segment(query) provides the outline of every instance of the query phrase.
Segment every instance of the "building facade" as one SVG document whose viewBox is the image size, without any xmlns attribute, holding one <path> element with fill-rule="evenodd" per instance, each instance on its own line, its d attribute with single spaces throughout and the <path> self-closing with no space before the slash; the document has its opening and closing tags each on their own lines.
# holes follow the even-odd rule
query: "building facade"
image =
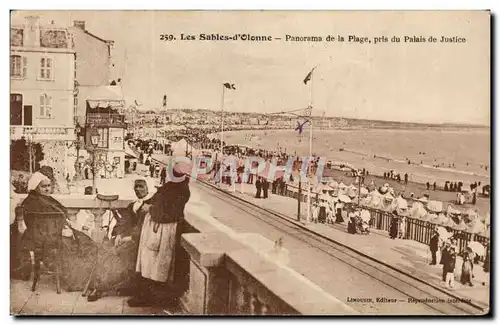
<svg viewBox="0 0 500 325">
<path fill-rule="evenodd" d="M 73 130 L 73 106 L 75 71 L 75 59 L 74 40 L 71 32 L 65 28 L 59 28 L 54 25 L 40 26 L 39 18 L 31 16 L 25 19 L 24 25 L 11 25 L 10 72 L 11 81 L 10 112 L 11 138 L 31 137 L 35 141 L 55 140 L 66 141 L 73 140 L 75 136 Z"/>
<path fill-rule="evenodd" d="M 81 125 L 85 124 L 86 108 L 86 102 L 99 87 L 110 85 L 111 79 L 112 55 L 113 41 L 105 40 L 88 31 L 86 27 L 85 21 L 74 21 L 71 30 L 74 36 L 75 44 L 74 48 L 76 55 L 76 69 L 75 82 L 76 92 L 73 105 L 75 125 L 77 121 Z"/>
</svg>

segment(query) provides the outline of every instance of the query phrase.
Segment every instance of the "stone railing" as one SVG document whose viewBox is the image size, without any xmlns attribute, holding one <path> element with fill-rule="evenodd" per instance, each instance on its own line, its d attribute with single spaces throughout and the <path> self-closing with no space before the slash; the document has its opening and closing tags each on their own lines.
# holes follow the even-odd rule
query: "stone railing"
<svg viewBox="0 0 500 325">
<path fill-rule="evenodd" d="M 274 243 L 261 235 L 252 233 L 238 233 L 203 212 L 202 206 L 195 202 L 189 202 L 186 211 L 186 217 L 182 225 L 181 245 L 176 252 L 176 280 L 180 288 L 185 292 L 180 301 L 185 314 L 263 315 L 287 315 L 356 314 L 354 310 L 344 304 L 292 269 L 276 262 L 276 255 L 270 256 L 273 251 Z M 112 201 L 103 201 L 94 196 L 54 195 L 57 200 L 67 208 L 70 220 L 74 220 L 80 210 L 89 210 L 95 217 L 96 228 L 100 227 L 103 213 L 109 209 L 124 210 L 132 200 L 120 199 Z M 10 198 L 13 207 L 18 206 L 27 195 L 14 195 Z M 102 240 L 102 235 L 97 231 L 90 236 L 96 241 Z M 17 223 L 22 220 L 21 209 L 16 209 Z M 282 254 L 287 254 L 286 249 L 280 249 Z"/>
<path fill-rule="evenodd" d="M 273 242 L 259 234 L 249 233 L 237 233 L 209 216 L 188 211 L 186 218 L 189 233 L 182 235 L 181 244 L 189 258 L 189 289 L 183 300 L 186 311 L 190 314 L 235 315 L 285 315 L 356 314 L 354 310 L 338 300 L 292 269 L 277 262 Z M 284 249 L 280 249 L 280 255 L 289 253 Z"/>
<path fill-rule="evenodd" d="M 70 141 L 75 139 L 74 128 L 67 126 L 25 126 L 21 125 L 17 126 L 10 125 L 10 131 L 11 139 L 19 139 L 23 137 L 27 138 L 31 136 L 33 141 L 44 140 L 57 140 Z"/>
</svg>

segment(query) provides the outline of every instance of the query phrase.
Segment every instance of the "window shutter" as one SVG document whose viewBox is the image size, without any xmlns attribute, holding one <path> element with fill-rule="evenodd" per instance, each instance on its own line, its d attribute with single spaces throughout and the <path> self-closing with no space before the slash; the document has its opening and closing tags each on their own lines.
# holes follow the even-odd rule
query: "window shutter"
<svg viewBox="0 0 500 325">
<path fill-rule="evenodd" d="M 28 63 L 27 57 L 22 57 L 22 77 L 25 78 L 27 77 L 27 61 Z"/>
</svg>

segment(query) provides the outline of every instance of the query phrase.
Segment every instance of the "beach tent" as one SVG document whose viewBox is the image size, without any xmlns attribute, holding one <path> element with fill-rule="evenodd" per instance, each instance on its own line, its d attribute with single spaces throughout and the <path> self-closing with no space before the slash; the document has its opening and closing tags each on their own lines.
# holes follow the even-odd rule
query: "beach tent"
<svg viewBox="0 0 500 325">
<path fill-rule="evenodd" d="M 455 224 L 454 229 L 463 231 L 467 230 L 468 227 L 467 226 L 464 221 L 465 220 L 461 220 L 459 224 Z"/>
<path fill-rule="evenodd" d="M 344 203 L 350 203 L 351 201 L 351 199 L 347 196 L 342 194 L 341 193 L 338 197 L 339 200 Z"/>
<path fill-rule="evenodd" d="M 429 201 L 427 204 L 427 209 L 432 212 L 438 213 L 442 211 L 443 209 L 443 203 L 439 201 Z"/>
<path fill-rule="evenodd" d="M 458 224 L 455 223 L 452 218 L 446 217 L 447 221 L 443 222 L 443 226 L 448 227 L 450 227 L 454 229 L 457 229 Z"/>
<path fill-rule="evenodd" d="M 485 254 L 485 248 L 481 243 L 474 241 L 472 241 L 468 243 L 467 247 L 469 248 L 475 253 L 480 256 L 484 256 Z"/>
<path fill-rule="evenodd" d="M 485 231 L 486 229 L 485 225 L 480 221 L 478 219 L 474 219 L 473 221 L 469 223 L 468 228 L 468 232 L 476 234 Z"/>
<path fill-rule="evenodd" d="M 441 239 L 445 240 L 451 237 L 452 237 L 453 234 L 447 231 L 444 227 L 440 226 L 438 228 L 437 226 L 437 231 Z"/>
<path fill-rule="evenodd" d="M 450 205 L 448 205 L 446 212 L 447 214 L 452 215 L 460 215 L 462 212 L 456 209 L 455 209 Z"/>
<path fill-rule="evenodd" d="M 414 203 L 410 211 L 410 215 L 414 218 L 418 218 L 420 219 L 424 217 L 427 213 L 427 212 L 424 207 L 421 203 L 417 202 L 418 203 Z"/>
</svg>

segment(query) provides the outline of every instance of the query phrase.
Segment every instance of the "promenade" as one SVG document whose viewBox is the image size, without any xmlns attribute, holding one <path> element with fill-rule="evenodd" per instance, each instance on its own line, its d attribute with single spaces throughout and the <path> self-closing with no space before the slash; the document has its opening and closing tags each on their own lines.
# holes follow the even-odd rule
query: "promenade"
<svg viewBox="0 0 500 325">
<path fill-rule="evenodd" d="M 429 266 L 431 258 L 428 246 L 412 240 L 396 239 L 390 239 L 387 232 L 371 229 L 370 235 L 352 235 L 347 232 L 347 224 L 332 224 L 306 223 L 307 210 L 307 203 L 301 203 L 301 222 L 297 222 L 297 200 L 291 198 L 269 193 L 269 199 L 255 199 L 255 186 L 250 184 L 236 184 L 235 188 L 223 185 L 223 189 L 229 193 L 261 207 L 271 210 L 293 221 L 297 225 L 342 244 L 407 273 L 435 286 L 448 290 L 460 296 L 470 300 L 483 307 L 489 306 L 490 274 L 484 272 L 481 265 L 474 265 L 474 272 L 473 287 L 462 285 L 459 281 L 463 259 L 457 257 L 455 273 L 455 285 L 453 289 L 446 287 L 442 281 L 442 265 Z M 348 219 L 344 211 L 344 220 Z"/>
</svg>

